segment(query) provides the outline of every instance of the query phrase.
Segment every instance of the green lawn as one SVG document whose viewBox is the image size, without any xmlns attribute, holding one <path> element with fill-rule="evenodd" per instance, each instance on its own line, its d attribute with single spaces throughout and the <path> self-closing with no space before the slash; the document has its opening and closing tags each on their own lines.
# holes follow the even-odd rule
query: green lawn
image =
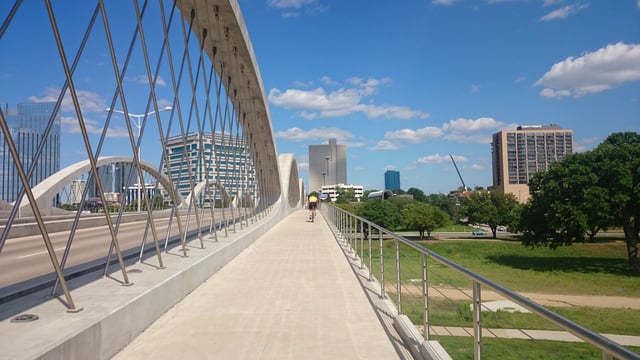
<svg viewBox="0 0 640 360">
<path fill-rule="evenodd" d="M 640 276 L 628 273 L 625 243 L 618 240 L 603 239 L 599 242 L 590 244 L 578 244 L 553 250 L 546 248 L 527 248 L 512 239 L 503 241 L 483 240 L 444 240 L 417 242 L 427 248 L 484 277 L 513 291 L 559 294 L 622 296 L 640 299 Z M 551 310 L 596 332 L 604 333 L 634 335 L 640 334 L 640 311 L 627 309 L 584 307 L 552 307 Z M 422 324 L 422 301 L 420 297 L 422 272 L 420 253 L 406 246 L 400 244 L 401 274 L 403 297 L 402 311 L 416 324 Z M 471 300 L 429 299 L 429 320 L 432 325 L 472 326 Z M 525 314 L 501 312 L 495 313 L 482 313 L 483 326 L 487 328 L 511 328 L 559 330 L 556 326 L 534 314 Z M 427 266 L 429 282 L 432 286 L 456 287 L 468 289 L 473 286 L 468 279 L 430 258 Z M 389 298 L 395 302 L 396 270 L 395 259 L 396 255 L 395 240 L 385 240 L 383 249 L 385 265 L 385 285 Z M 577 354 L 565 358 L 597 358 L 602 355 L 589 345 L 568 343 L 543 342 L 541 354 L 548 349 L 571 349 Z M 502 358 L 505 353 L 514 351 L 511 347 L 529 352 L 530 342 L 509 339 L 503 346 L 503 340 L 497 341 L 487 339 L 486 354 L 498 354 L 496 358 Z M 443 337 L 441 341 L 454 358 L 465 358 L 469 354 L 473 358 L 472 343 L 457 350 L 462 339 Z M 373 262 L 372 271 L 378 280 L 381 275 L 379 265 L 379 244 L 376 240 L 372 249 Z M 364 259 L 368 258 L 365 245 Z M 520 358 L 516 355 L 507 358 Z"/>
</svg>

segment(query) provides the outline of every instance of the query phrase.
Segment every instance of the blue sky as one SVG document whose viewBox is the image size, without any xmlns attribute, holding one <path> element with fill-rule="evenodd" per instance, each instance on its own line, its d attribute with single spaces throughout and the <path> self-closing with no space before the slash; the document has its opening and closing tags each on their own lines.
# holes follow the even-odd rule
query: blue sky
<svg viewBox="0 0 640 360">
<path fill-rule="evenodd" d="M 400 170 L 402 189 L 416 187 L 428 193 L 447 193 L 461 185 L 449 156 L 453 155 L 467 185 L 488 187 L 492 183 L 490 142 L 492 133 L 519 125 L 556 124 L 574 131 L 576 151 L 589 150 L 614 131 L 640 131 L 640 2 L 636 0 L 594 1 L 491 0 L 387 1 L 272 0 L 268 1 L 241 0 L 240 4 L 256 53 L 268 99 L 279 152 L 293 152 L 303 168 L 308 158 L 308 145 L 325 143 L 330 136 L 348 146 L 348 182 L 362 185 L 367 189 L 381 189 L 384 184 L 384 170 Z"/>
<path fill-rule="evenodd" d="M 575 151 L 589 150 L 615 131 L 640 131 L 640 0 L 402 0 L 239 0 L 261 73 L 279 153 L 295 153 L 302 178 L 308 182 L 308 144 L 325 144 L 330 137 L 347 146 L 349 183 L 362 185 L 367 189 L 382 189 L 385 169 L 400 170 L 402 189 L 416 187 L 427 193 L 447 193 L 462 185 L 448 155 L 453 155 L 467 186 L 491 186 L 491 134 L 520 125 L 555 124 L 574 131 Z M 65 79 L 60 70 L 50 71 L 60 64 L 42 2 L 23 2 L 23 7 L 0 43 L 0 102 L 13 107 L 20 102 L 54 100 Z M 102 40 L 94 35 L 75 76 L 84 115 L 94 140 L 106 119 L 104 109 L 111 105 L 114 83 L 103 79 L 114 75 Z M 71 12 L 66 2 L 53 1 L 69 53 L 78 46 L 88 16 L 95 5 L 78 1 Z M 66 101 L 62 113 L 63 124 L 62 167 L 86 158 L 71 104 Z M 131 146 L 123 119 L 115 114 L 103 155 L 115 155 Z M 143 158 L 156 163 L 160 150 L 158 136 L 149 130 L 143 141 Z M 148 87 L 141 63 L 130 70 L 124 84 L 130 89 Z M 159 87 L 160 107 L 170 105 L 169 79 L 164 76 Z M 146 98 L 128 98 L 129 112 L 144 113 Z M 131 28 L 112 23 L 113 36 L 129 36 Z M 0 2 L 0 21 L 4 20 L 11 4 Z M 131 2 L 105 2 L 112 12 Z M 123 108 L 118 100 L 113 107 Z"/>
</svg>

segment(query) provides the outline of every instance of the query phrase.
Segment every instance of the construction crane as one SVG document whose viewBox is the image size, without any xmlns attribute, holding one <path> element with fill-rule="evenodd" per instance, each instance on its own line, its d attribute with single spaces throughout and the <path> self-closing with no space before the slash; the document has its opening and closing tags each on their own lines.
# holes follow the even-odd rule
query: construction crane
<svg viewBox="0 0 640 360">
<path fill-rule="evenodd" d="M 456 164 L 452 155 L 450 153 L 449 155 L 450 157 L 458 175 L 462 183 L 464 191 L 469 191 L 471 190 L 467 188 L 465 183 Z"/>
</svg>

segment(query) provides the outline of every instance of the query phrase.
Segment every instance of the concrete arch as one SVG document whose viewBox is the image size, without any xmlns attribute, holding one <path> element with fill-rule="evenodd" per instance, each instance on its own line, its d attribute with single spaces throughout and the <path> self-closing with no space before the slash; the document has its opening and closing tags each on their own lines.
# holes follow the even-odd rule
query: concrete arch
<svg viewBox="0 0 640 360">
<path fill-rule="evenodd" d="M 64 187 L 79 176 L 90 171 L 91 167 L 89 160 L 86 160 L 73 164 L 55 173 L 31 189 L 33 193 L 37 205 L 42 215 L 53 215 L 57 209 L 52 206 L 52 200 L 56 194 L 60 193 Z M 157 167 L 148 162 L 141 161 L 141 169 L 150 174 L 157 179 L 164 189 L 172 194 L 177 207 L 183 204 L 183 200 L 179 193 L 172 188 L 170 179 L 157 171 Z M 108 156 L 100 157 L 96 162 L 97 167 L 105 166 L 111 163 L 134 163 L 133 158 L 122 156 Z M 26 213 L 31 211 L 31 207 L 27 198 L 23 197 L 20 206 L 20 211 Z"/>
<path fill-rule="evenodd" d="M 281 196 L 285 198 L 283 204 L 287 204 L 291 208 L 299 207 L 301 203 L 301 198 L 300 196 L 301 192 L 299 187 L 300 185 L 297 163 L 294 155 L 290 153 L 285 154 L 280 154 L 278 159 L 282 188 Z"/>
<path fill-rule="evenodd" d="M 195 193 L 196 198 L 206 187 L 207 183 L 206 181 L 199 182 L 194 188 L 194 192 L 189 194 L 184 200 L 185 206 L 190 206 L 192 201 L 192 197 Z M 227 201 L 231 202 L 231 196 L 223 186 L 215 181 L 208 182 L 215 185 L 216 189 L 222 193 L 223 198 Z"/>
</svg>

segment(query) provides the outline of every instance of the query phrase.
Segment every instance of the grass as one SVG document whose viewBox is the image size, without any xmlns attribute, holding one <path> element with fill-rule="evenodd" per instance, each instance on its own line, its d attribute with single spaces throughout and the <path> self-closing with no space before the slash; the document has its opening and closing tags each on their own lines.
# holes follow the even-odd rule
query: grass
<svg viewBox="0 0 640 360">
<path fill-rule="evenodd" d="M 530 359 L 554 359 L 569 360 L 602 359 L 602 352 L 595 348 L 585 343 L 570 343 L 554 341 L 507 339 L 495 339 L 483 337 L 482 357 L 488 359 L 515 359 L 519 360 Z M 444 336 L 433 336 L 433 340 L 437 340 L 445 349 L 453 359 L 459 360 L 474 359 L 472 338 Z M 640 348 L 636 347 L 629 347 L 630 350 L 640 353 Z"/>
<path fill-rule="evenodd" d="M 527 248 L 512 239 L 495 241 L 463 240 L 416 241 L 425 247 L 490 280 L 514 291 L 559 294 L 618 296 L 640 299 L 640 276 L 631 274 L 627 270 L 626 244 L 618 239 L 607 238 L 595 243 L 578 244 L 553 250 L 546 248 Z M 534 341 L 543 344 L 539 354 L 530 340 L 483 339 L 483 341 L 483 355 L 488 358 L 521 358 L 522 352 L 526 352 L 528 358 L 549 358 L 549 352 L 560 354 L 560 359 L 601 359 L 602 353 L 588 344 Z M 640 335 L 640 312 L 636 310 L 611 308 L 571 307 L 549 307 L 555 312 L 596 332 L 626 335 Z M 403 295 L 402 312 L 416 324 L 422 324 L 422 301 L 420 297 L 422 272 L 420 253 L 401 243 L 399 252 Z M 439 325 L 472 327 L 471 300 L 433 299 L 429 298 L 429 320 L 432 325 Z M 501 328 L 559 330 L 556 326 L 534 314 L 498 312 L 494 313 L 482 312 L 483 328 Z M 470 289 L 472 284 L 466 277 L 429 258 L 427 270 L 430 285 Z M 390 299 L 396 302 L 395 240 L 385 240 L 383 247 L 385 266 L 385 288 Z M 440 337 L 441 342 L 453 358 L 473 358 L 472 342 L 468 339 L 451 337 Z M 376 239 L 372 249 L 373 263 L 372 270 L 376 278 L 380 279 L 379 259 L 379 244 Z M 366 248 L 363 258 L 368 259 Z M 469 343 L 462 347 L 459 342 Z M 414 298 L 409 293 L 417 294 Z"/>
</svg>

